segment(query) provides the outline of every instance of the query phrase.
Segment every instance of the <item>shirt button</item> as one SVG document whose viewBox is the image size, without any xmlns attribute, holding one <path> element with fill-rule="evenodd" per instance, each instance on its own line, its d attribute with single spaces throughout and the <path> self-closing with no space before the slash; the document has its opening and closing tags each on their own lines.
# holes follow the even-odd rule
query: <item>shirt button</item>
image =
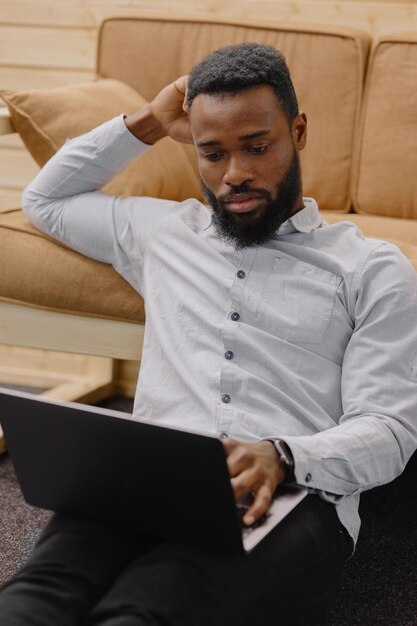
<svg viewBox="0 0 417 626">
<path fill-rule="evenodd" d="M 307 473 L 305 477 L 305 481 L 308 482 L 310 482 L 312 480 L 312 476 L 311 473 Z"/>
<path fill-rule="evenodd" d="M 234 355 L 235 354 L 231 351 L 226 351 L 224 357 L 225 355 L 225 358 L 229 360 L 233 359 Z"/>
<path fill-rule="evenodd" d="M 240 318 L 240 314 L 237 312 L 232 312 L 231 317 L 232 320 L 234 321 L 238 321 Z"/>
<path fill-rule="evenodd" d="M 231 396 L 228 394 L 224 394 L 222 397 L 222 402 L 226 404 L 230 403 L 231 399 Z"/>
<path fill-rule="evenodd" d="M 246 275 L 244 271 L 243 270 L 239 270 L 237 273 L 237 277 L 241 279 L 245 278 Z"/>
<path fill-rule="evenodd" d="M 221 439 L 225 439 L 228 438 L 228 433 L 223 431 L 219 434 L 219 438 Z"/>
</svg>

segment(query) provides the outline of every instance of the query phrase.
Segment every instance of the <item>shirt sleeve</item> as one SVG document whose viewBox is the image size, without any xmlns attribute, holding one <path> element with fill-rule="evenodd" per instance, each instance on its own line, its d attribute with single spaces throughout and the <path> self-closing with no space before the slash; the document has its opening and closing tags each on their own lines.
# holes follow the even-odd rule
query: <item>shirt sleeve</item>
<svg viewBox="0 0 417 626">
<path fill-rule="evenodd" d="M 352 293 L 355 316 L 355 327 L 345 353 L 342 368 L 342 399 L 343 413 L 337 426 L 311 436 L 283 437 L 294 455 L 296 483 L 315 489 L 331 500 L 337 500 L 391 481 L 400 474 L 417 446 L 417 274 L 402 253 L 392 244 L 382 243 L 369 255 Z"/>
<path fill-rule="evenodd" d="M 155 198 L 111 196 L 98 190 L 118 173 L 124 170 L 131 161 L 145 153 L 150 147 L 140 141 L 126 128 L 123 116 L 119 116 L 84 135 L 66 142 L 44 167 L 35 179 L 23 192 L 23 210 L 34 225 L 43 232 L 83 254 L 99 261 L 111 264 L 141 294 L 141 271 L 143 258 L 148 240 L 161 221 L 178 203 Z"/>
</svg>

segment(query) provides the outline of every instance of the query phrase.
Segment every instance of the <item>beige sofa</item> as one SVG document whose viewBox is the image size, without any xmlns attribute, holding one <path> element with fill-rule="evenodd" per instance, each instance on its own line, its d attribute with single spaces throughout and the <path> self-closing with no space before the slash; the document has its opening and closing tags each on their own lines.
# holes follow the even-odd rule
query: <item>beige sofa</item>
<svg viewBox="0 0 417 626">
<path fill-rule="evenodd" d="M 48 91 L 2 92 L 12 120 L 0 122 L 4 133 L 12 127 L 21 135 L 31 153 L 41 166 L 67 138 L 81 133 L 120 112 L 129 113 L 156 94 L 161 87 L 187 71 L 199 58 L 217 47 L 245 40 L 272 44 L 286 54 L 301 105 L 309 118 L 308 145 L 302 156 L 305 194 L 316 197 L 325 219 L 332 222 L 348 219 L 359 225 L 366 235 L 395 242 L 417 267 L 417 34 L 395 35 L 372 41 L 369 34 L 349 29 L 270 23 L 201 22 L 191 19 L 117 18 L 105 21 L 100 29 L 97 65 L 98 83 Z M 141 298 L 109 267 L 80 256 L 37 232 L 18 208 L 0 215 L 0 344 L 35 347 L 104 356 L 114 359 L 139 359 L 145 317 Z M 140 165 L 134 163 L 125 174 L 119 175 L 106 190 L 112 193 L 150 195 L 180 199 L 200 194 L 194 148 L 182 146 L 167 139 L 151 150 Z M 111 370 L 97 384 L 107 393 L 111 386 Z M 83 396 L 79 390 L 73 390 L 71 398 Z"/>
</svg>

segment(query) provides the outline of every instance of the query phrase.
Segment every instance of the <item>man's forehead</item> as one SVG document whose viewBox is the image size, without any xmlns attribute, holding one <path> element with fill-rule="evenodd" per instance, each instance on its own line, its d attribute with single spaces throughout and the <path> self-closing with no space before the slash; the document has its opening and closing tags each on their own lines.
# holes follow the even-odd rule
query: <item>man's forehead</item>
<svg viewBox="0 0 417 626">
<path fill-rule="evenodd" d="M 264 134 L 280 123 L 287 124 L 286 117 L 276 96 L 271 87 L 262 84 L 262 86 L 231 93 L 210 94 L 202 93 L 195 97 L 190 110 L 190 120 L 193 131 L 200 133 L 211 129 L 215 131 L 219 129 L 230 130 L 239 133 L 239 137 L 255 138 Z M 203 141 L 208 142 L 218 138 L 206 137 Z"/>
<path fill-rule="evenodd" d="M 213 103 L 215 102 L 218 106 L 225 105 L 230 105 L 230 103 L 237 103 L 254 99 L 261 98 L 270 100 L 271 102 L 275 101 L 276 105 L 280 107 L 279 101 L 272 87 L 266 84 L 262 84 L 229 91 L 228 90 L 222 91 L 202 92 L 196 95 L 190 107 L 190 111 L 192 111 L 194 104 L 197 102 L 205 101 Z"/>
<path fill-rule="evenodd" d="M 241 135 L 237 137 L 238 141 L 243 142 L 251 141 L 251 140 L 259 138 L 266 136 L 270 133 L 270 128 L 259 130 Z M 206 141 L 197 141 L 196 144 L 199 147 L 207 147 L 219 144 L 218 140 L 208 140 Z"/>
</svg>

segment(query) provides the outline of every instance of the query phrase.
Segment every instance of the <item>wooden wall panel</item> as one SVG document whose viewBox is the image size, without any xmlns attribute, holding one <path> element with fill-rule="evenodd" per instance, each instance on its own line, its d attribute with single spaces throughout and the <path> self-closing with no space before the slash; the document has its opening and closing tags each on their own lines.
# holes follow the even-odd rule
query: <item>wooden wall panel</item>
<svg viewBox="0 0 417 626">
<path fill-rule="evenodd" d="M 17 133 L 8 135 L 0 136 L 0 148 L 4 148 L 9 149 L 11 148 L 16 149 L 24 149 L 24 145 L 23 142 Z"/>
<path fill-rule="evenodd" d="M 0 189 L 5 190 L 21 190 L 34 178 L 39 170 L 39 167 L 27 151 L 22 149 L 7 148 L 1 150 L 0 183 Z"/>
<path fill-rule="evenodd" d="M 96 29 L 74 29 L 51 27 L 36 27 L 32 28 L 6 25 L 0 25 L 0 53 L 1 65 L 23 66 L 73 69 L 82 70 L 93 70 L 95 66 L 96 52 Z"/>
<path fill-rule="evenodd" d="M 31 27 L 36 26 L 60 26 L 65 28 L 74 27 L 95 27 L 96 23 L 93 17 L 86 6 L 84 0 L 1 0 L 0 5 L 0 23 L 5 24 L 27 25 Z"/>
</svg>

